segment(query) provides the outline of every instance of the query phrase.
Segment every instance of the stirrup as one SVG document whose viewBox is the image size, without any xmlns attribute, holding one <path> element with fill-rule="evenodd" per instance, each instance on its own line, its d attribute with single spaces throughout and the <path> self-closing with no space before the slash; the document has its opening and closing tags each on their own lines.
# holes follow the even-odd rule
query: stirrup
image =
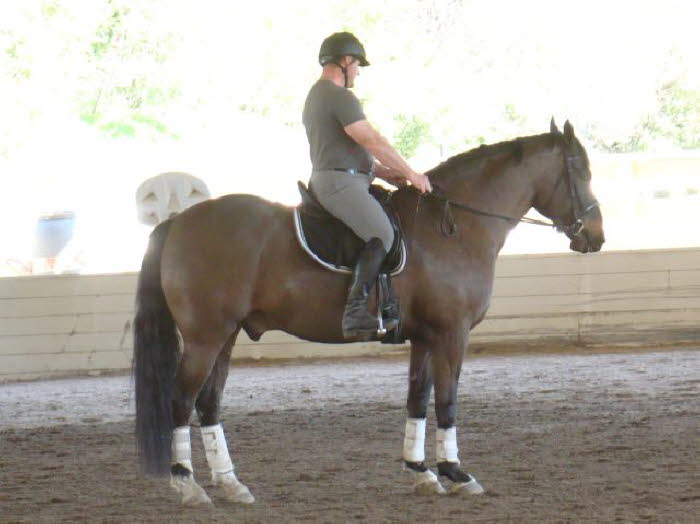
<svg viewBox="0 0 700 524">
<path fill-rule="evenodd" d="M 380 273 L 377 278 L 376 286 L 377 308 L 377 322 L 378 324 L 377 335 L 380 339 L 390 331 L 396 329 L 399 325 L 399 318 L 389 318 L 385 319 L 383 315 L 384 309 L 384 300 L 388 298 L 384 296 L 384 287 L 386 286 L 386 291 L 390 292 L 387 281 L 388 277 L 385 273 Z"/>
<path fill-rule="evenodd" d="M 380 338 L 386 335 L 390 331 L 397 328 L 400 322 L 396 319 L 390 319 L 384 320 L 383 316 L 379 308 L 377 316 L 378 325 L 377 334 Z"/>
</svg>

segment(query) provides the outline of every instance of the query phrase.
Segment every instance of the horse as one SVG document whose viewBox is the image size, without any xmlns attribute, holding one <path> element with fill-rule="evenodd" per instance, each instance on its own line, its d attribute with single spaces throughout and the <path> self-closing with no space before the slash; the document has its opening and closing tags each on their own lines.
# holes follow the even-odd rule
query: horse
<svg viewBox="0 0 700 524">
<path fill-rule="evenodd" d="M 294 235 L 292 208 L 251 195 L 235 194 L 199 203 L 158 225 L 151 235 L 138 280 L 134 326 L 135 430 L 141 468 L 146 474 L 167 476 L 184 504 L 206 504 L 212 501 L 195 480 L 192 467 L 189 420 L 194 409 L 198 413 L 206 457 L 214 485 L 222 485 L 225 499 L 243 504 L 255 501 L 248 487 L 237 478 L 219 418 L 222 394 L 236 338 L 242 328 L 255 341 L 267 330 L 280 330 L 312 342 L 345 343 L 340 324 L 350 277 L 326 270 L 302 250 Z M 413 492 L 426 495 L 453 494 L 474 495 L 485 491 L 473 475 L 461 469 L 456 434 L 458 381 L 470 331 L 485 317 L 492 292 L 496 259 L 508 233 L 533 207 L 569 238 L 571 250 L 583 253 L 599 251 L 604 241 L 601 211 L 590 187 L 591 175 L 588 157 L 568 120 L 560 132 L 552 118 L 549 132 L 476 148 L 453 157 L 427 172 L 435 191 L 424 195 L 407 185 L 394 191 L 389 201 L 402 223 L 408 257 L 404 270 L 394 278 L 394 290 L 400 301 L 402 333 L 410 343 L 406 426 L 403 445 L 404 466 L 413 476 Z M 437 475 L 427 466 L 424 451 L 426 411 L 432 389 L 435 398 Z"/>
</svg>

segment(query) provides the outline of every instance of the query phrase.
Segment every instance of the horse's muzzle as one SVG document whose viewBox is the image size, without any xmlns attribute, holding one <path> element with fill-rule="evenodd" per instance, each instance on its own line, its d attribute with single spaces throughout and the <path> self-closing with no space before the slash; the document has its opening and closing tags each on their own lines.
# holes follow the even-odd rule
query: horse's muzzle
<svg viewBox="0 0 700 524">
<path fill-rule="evenodd" d="M 579 232 L 575 234 L 566 233 L 570 240 L 570 250 L 582 253 L 597 252 L 601 250 L 602 246 L 605 241 L 605 237 L 602 225 L 602 216 L 598 208 L 591 210 L 588 215 L 583 220 L 583 226 Z"/>
<path fill-rule="evenodd" d="M 599 239 L 589 240 L 586 231 L 584 230 L 581 235 L 578 236 L 571 240 L 570 245 L 570 249 L 577 252 L 584 253 L 596 252 L 601 251 L 602 245 L 605 241 L 604 236 Z"/>
</svg>

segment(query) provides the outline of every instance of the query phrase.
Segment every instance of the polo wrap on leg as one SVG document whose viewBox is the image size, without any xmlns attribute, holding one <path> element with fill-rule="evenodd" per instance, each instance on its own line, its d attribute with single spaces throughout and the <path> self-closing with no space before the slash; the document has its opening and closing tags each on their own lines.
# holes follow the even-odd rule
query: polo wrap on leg
<svg viewBox="0 0 700 524">
<path fill-rule="evenodd" d="M 173 430 L 171 461 L 173 465 L 180 464 L 193 472 L 193 468 L 191 460 L 191 452 L 190 425 L 178 427 Z"/>
<path fill-rule="evenodd" d="M 226 498 L 233 502 L 250 504 L 256 501 L 247 487 L 238 480 L 234 472 L 234 466 L 230 458 L 223 430 L 221 424 L 216 425 L 201 427 L 201 433 L 208 464 L 211 470 L 212 480 L 213 484 L 223 486 Z"/>
<path fill-rule="evenodd" d="M 403 459 L 408 462 L 424 462 L 425 458 L 425 454 L 424 450 L 425 444 L 425 438 L 426 418 L 407 418 L 405 432 L 405 436 L 403 448 Z"/>
<path fill-rule="evenodd" d="M 456 437 L 456 427 L 454 426 L 447 429 L 437 428 L 436 437 L 436 448 L 437 462 L 450 462 L 459 463 L 457 442 Z"/>
<path fill-rule="evenodd" d="M 216 424 L 218 425 L 201 427 L 201 433 L 207 461 L 211 469 L 213 475 L 220 474 L 233 473 L 234 466 L 230 458 L 223 430 L 221 424 Z"/>
</svg>

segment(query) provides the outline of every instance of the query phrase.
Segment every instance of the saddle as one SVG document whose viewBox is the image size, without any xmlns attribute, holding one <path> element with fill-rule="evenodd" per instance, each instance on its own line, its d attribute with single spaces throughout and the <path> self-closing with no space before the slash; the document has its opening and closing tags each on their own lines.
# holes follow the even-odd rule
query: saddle
<svg viewBox="0 0 700 524">
<path fill-rule="evenodd" d="M 351 275 L 365 243 L 346 225 L 323 208 L 311 190 L 307 188 L 303 182 L 299 181 L 298 186 L 302 201 L 294 210 L 294 221 L 296 236 L 302 248 L 314 260 L 324 267 L 332 271 Z M 394 276 L 399 274 L 404 268 L 406 261 L 406 250 L 398 215 L 389 204 L 391 192 L 377 185 L 371 185 L 370 192 L 380 204 L 389 218 L 394 232 L 394 242 L 382 266 L 376 287 L 379 311 L 387 312 L 392 308 L 399 308 L 391 286 L 389 275 Z M 401 333 L 401 326 L 388 332 L 382 330 L 381 317 L 379 313 L 380 328 L 378 335 L 383 343 L 395 344 L 406 342 Z"/>
<path fill-rule="evenodd" d="M 346 225 L 323 208 L 311 190 L 298 180 L 298 186 L 301 197 L 301 204 L 294 209 L 295 231 L 302 248 L 316 261 L 329 270 L 346 274 L 352 274 L 361 250 L 365 243 Z M 380 272 L 394 276 L 399 274 L 405 266 L 406 252 L 399 217 L 388 202 L 391 192 L 377 185 L 371 185 L 370 193 L 380 204 L 389 218 L 394 232 L 394 241 Z"/>
</svg>

